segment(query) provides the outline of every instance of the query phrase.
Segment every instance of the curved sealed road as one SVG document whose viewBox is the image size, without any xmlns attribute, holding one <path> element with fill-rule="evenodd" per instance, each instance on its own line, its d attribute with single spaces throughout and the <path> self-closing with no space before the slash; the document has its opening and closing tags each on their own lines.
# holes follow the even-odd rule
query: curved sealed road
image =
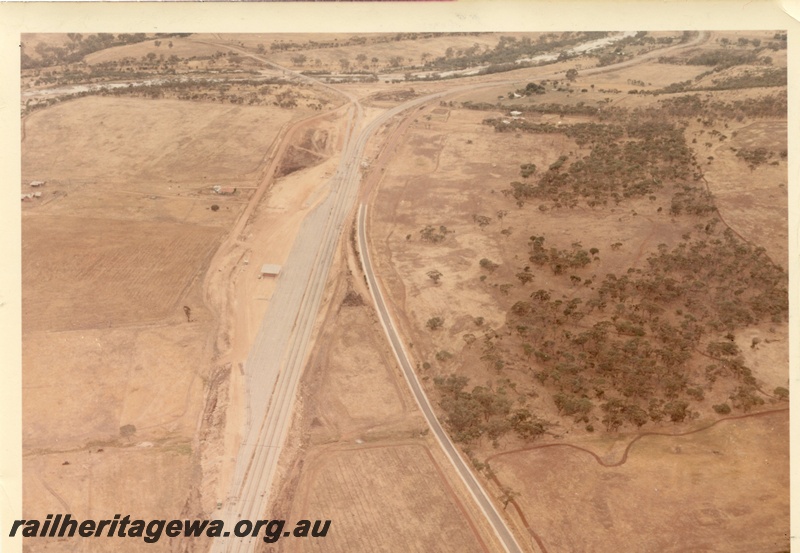
<svg viewBox="0 0 800 553">
<path fill-rule="evenodd" d="M 365 226 L 366 206 L 362 203 L 358 212 L 358 243 L 369 288 L 377 309 L 380 319 L 394 352 L 412 392 L 430 427 L 438 441 L 494 530 L 506 551 L 510 553 L 522 553 L 521 548 L 492 502 L 463 459 L 438 420 L 414 372 L 406 351 L 398 335 L 376 280 L 372 267 L 368 250 Z"/>
</svg>

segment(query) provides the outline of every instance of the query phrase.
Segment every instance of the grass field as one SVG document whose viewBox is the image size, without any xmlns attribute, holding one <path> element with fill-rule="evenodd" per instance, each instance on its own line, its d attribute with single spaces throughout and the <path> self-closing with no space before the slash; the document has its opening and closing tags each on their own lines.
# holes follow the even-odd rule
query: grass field
<svg viewBox="0 0 800 553">
<path fill-rule="evenodd" d="M 549 551 L 595 551 L 599 553 L 621 551 L 707 552 L 720 551 L 739 553 L 784 551 L 789 549 L 789 472 L 784 461 L 789 455 L 788 443 L 775 437 L 789 434 L 787 411 L 753 418 L 722 422 L 710 429 L 682 437 L 645 436 L 632 447 L 627 462 L 619 467 L 603 467 L 587 453 L 565 447 L 549 448 L 500 456 L 490 462 L 500 481 L 520 493 L 517 502 Z M 599 453 L 606 463 L 619 461 L 619 454 L 604 456 L 602 441 L 577 443 Z"/>
<path fill-rule="evenodd" d="M 185 510 L 184 497 L 192 482 L 191 446 L 186 443 L 175 442 L 144 445 L 121 448 L 104 446 L 60 453 L 53 453 L 26 457 L 23 484 L 25 491 L 24 518 L 44 518 L 46 513 L 70 513 L 73 519 L 80 521 L 87 519 L 113 519 L 115 514 L 130 515 L 132 520 L 170 519 L 193 516 Z M 135 552 L 144 550 L 163 552 L 172 551 L 175 543 L 164 535 L 157 543 L 144 543 L 141 538 L 102 537 L 88 539 L 76 537 L 27 539 L 24 551 L 50 552 L 71 551 L 75 548 L 93 553 L 108 551 Z"/>
<path fill-rule="evenodd" d="M 288 122 L 308 114 L 308 110 L 127 98 L 86 97 L 37 111 L 24 120 L 22 193 L 30 192 L 29 180 L 46 180 L 41 199 L 24 203 L 22 216 L 24 465 L 26 513 L 69 512 L 81 518 L 109 518 L 121 511 L 142 518 L 194 516 L 216 504 L 217 494 L 203 489 L 198 427 L 209 437 L 220 418 L 201 419 L 212 383 L 208 376 L 216 368 L 218 316 L 203 290 L 203 281 L 214 253 L 259 184 L 275 139 Z M 44 540 L 26 545 L 32 551 L 64 551 L 65 542 Z M 143 542 L 134 540 L 117 543 L 115 551 L 140 551 Z M 233 195 L 216 195 L 210 187 L 217 185 L 237 187 Z M 87 545 L 89 551 L 108 551 L 108 542 L 97 541 Z M 152 550 L 167 551 L 177 546 L 163 538 Z M 182 307 L 191 308 L 191 323 Z M 45 481 L 67 507 L 40 481 Z"/>
<path fill-rule="evenodd" d="M 23 271 L 26 283 L 23 289 L 23 301 L 26 305 L 24 321 L 26 331 L 106 327 L 146 323 L 183 315 L 182 307 L 178 303 L 193 280 L 202 274 L 221 236 L 219 229 L 163 223 L 148 223 L 117 220 L 38 216 L 25 218 L 23 226 Z M 76 249 L 83 254 L 75 255 Z"/>
<path fill-rule="evenodd" d="M 155 101 L 121 98 L 89 97 L 65 103 L 33 114 L 25 120 L 26 137 L 23 143 L 22 168 L 23 180 L 94 180 L 111 183 L 126 191 L 142 191 L 136 184 L 161 180 L 157 189 L 147 188 L 147 193 L 167 192 L 169 181 L 197 188 L 221 183 L 225 185 L 254 177 L 282 126 L 296 116 L 298 111 L 270 107 L 266 108 L 219 105 L 171 100 Z"/>
<path fill-rule="evenodd" d="M 327 456 L 314 473 L 312 482 L 308 483 L 307 498 L 297 515 L 323 518 L 323 513 L 337 513 L 333 523 L 335 530 L 323 540 L 307 540 L 294 551 L 320 551 L 342 553 L 353 551 L 393 551 L 401 542 L 403 551 L 424 553 L 452 551 L 475 552 L 483 551 L 474 533 L 467 531 L 468 521 L 447 488 L 447 484 L 437 478 L 437 468 L 423 445 L 403 445 L 337 451 Z"/>
</svg>

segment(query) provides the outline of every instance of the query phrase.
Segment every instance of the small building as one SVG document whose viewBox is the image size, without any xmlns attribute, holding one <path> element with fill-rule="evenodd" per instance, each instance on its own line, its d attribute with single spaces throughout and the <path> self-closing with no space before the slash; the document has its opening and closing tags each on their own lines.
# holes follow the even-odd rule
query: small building
<svg viewBox="0 0 800 553">
<path fill-rule="evenodd" d="M 30 186 L 35 188 L 38 187 L 44 186 L 46 183 L 45 181 L 40 181 L 36 180 L 38 181 L 32 181 L 30 182 Z"/>
<path fill-rule="evenodd" d="M 269 264 L 263 264 L 261 270 L 261 277 L 270 276 L 278 276 L 281 269 L 281 265 Z"/>
<path fill-rule="evenodd" d="M 234 187 L 227 187 L 219 185 L 216 185 L 211 188 L 216 194 L 221 195 L 232 195 L 238 190 Z"/>
<path fill-rule="evenodd" d="M 22 194 L 21 197 L 21 201 L 31 201 L 33 197 L 33 194 Z"/>
<path fill-rule="evenodd" d="M 523 114 L 519 111 L 510 111 L 509 114 L 513 117 L 518 117 Z"/>
</svg>

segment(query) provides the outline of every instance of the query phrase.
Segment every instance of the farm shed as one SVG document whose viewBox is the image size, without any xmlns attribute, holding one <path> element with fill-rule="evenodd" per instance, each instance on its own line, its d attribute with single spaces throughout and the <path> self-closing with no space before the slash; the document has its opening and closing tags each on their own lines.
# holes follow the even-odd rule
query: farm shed
<svg viewBox="0 0 800 553">
<path fill-rule="evenodd" d="M 261 277 L 268 276 L 276 276 L 280 273 L 281 267 L 280 265 L 270 264 L 263 264 L 261 270 Z"/>
</svg>

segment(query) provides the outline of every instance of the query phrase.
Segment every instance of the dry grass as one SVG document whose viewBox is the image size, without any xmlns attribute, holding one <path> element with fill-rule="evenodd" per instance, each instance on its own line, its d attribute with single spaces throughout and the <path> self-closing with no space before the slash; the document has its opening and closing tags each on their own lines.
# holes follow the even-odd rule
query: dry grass
<svg viewBox="0 0 800 553">
<path fill-rule="evenodd" d="M 107 447 L 92 447 L 84 450 L 25 457 L 23 484 L 25 491 L 23 518 L 44 518 L 46 513 L 69 513 L 79 521 L 87 519 L 112 519 L 115 514 L 130 515 L 132 520 L 170 519 L 192 516 L 184 511 L 185 494 L 192 481 L 191 447 L 186 443 L 171 443 L 150 447 L 133 445 L 127 448 Z M 141 538 L 103 538 L 41 538 L 25 540 L 25 551 L 38 552 L 51 552 L 79 550 L 93 553 L 106 551 L 137 552 L 146 549 L 150 551 L 165 552 L 172 550 L 172 540 L 163 535 L 157 543 L 145 544 Z"/>
<path fill-rule="evenodd" d="M 199 406 L 196 399 L 202 396 L 205 367 L 200 363 L 206 354 L 205 336 L 211 329 L 208 313 L 195 309 L 200 322 L 132 329 L 102 329 L 65 332 L 27 332 L 24 339 L 23 378 L 23 444 L 26 451 L 71 450 L 87 447 L 89 443 L 124 443 L 120 435 L 120 427 L 131 424 L 138 428 L 133 440 L 157 441 L 167 437 L 191 439 L 196 429 Z"/>
<path fill-rule="evenodd" d="M 357 551 L 393 551 L 401 542 L 403 551 L 424 553 L 452 551 L 479 552 L 483 550 L 468 526 L 469 522 L 444 481 L 440 480 L 435 463 L 422 445 L 400 445 L 394 446 L 341 450 L 325 456 L 307 483 L 306 499 L 295 512 L 298 517 L 331 518 L 333 531 L 324 539 L 285 542 L 288 551 L 320 551 L 342 553 Z"/>
<path fill-rule="evenodd" d="M 148 223 L 117 220 L 38 216 L 25 218 L 23 225 L 23 301 L 26 306 L 24 321 L 25 331 L 108 327 L 153 322 L 182 313 L 179 302 L 194 279 L 202 274 L 221 236 L 219 229 L 166 223 Z"/>
<path fill-rule="evenodd" d="M 199 57 L 207 57 L 225 49 L 217 46 L 205 44 L 201 41 L 190 37 L 185 38 L 160 38 L 161 46 L 155 46 L 156 39 L 146 41 L 138 43 L 125 45 L 98 51 L 86 56 L 84 61 L 91 65 L 109 61 L 113 61 L 128 57 L 140 59 L 150 52 L 167 57 L 174 55 L 184 58 Z M 168 46 L 171 41 L 172 49 Z"/>
<path fill-rule="evenodd" d="M 136 191 L 135 184 L 160 180 L 186 183 L 198 188 L 221 182 L 225 184 L 254 177 L 280 128 L 300 112 L 294 110 L 195 103 L 175 100 L 156 101 L 122 98 L 88 97 L 34 113 L 25 120 L 26 137 L 23 143 L 22 168 L 23 179 L 57 180 L 80 179 L 114 183 L 129 191 Z M 162 182 L 159 190 L 145 189 L 152 193 L 168 191 Z"/>
<path fill-rule="evenodd" d="M 722 142 L 713 139 L 711 148 L 704 146 L 709 137 L 697 134 L 698 148 L 705 158 L 704 169 L 706 179 L 726 222 L 751 241 L 766 248 L 773 261 L 788 268 L 788 241 L 774 238 L 788 236 L 787 189 L 787 161 L 780 158 L 779 153 L 787 150 L 786 121 L 761 119 L 740 124 L 733 124 L 723 132 L 730 138 Z M 745 161 L 737 157 L 732 149 L 753 148 L 764 148 L 773 155 L 768 163 L 749 170 Z"/>
<path fill-rule="evenodd" d="M 289 67 L 295 67 L 290 58 L 302 54 L 309 58 L 307 62 L 297 68 L 317 69 L 322 68 L 340 70 L 339 60 L 344 58 L 349 60 L 352 68 L 359 69 L 363 68 L 356 58 L 360 53 L 367 56 L 366 66 L 373 67 L 371 59 L 376 56 L 379 60 L 377 67 L 386 67 L 389 58 L 397 56 L 404 58 L 403 65 L 421 65 L 421 54 L 429 54 L 431 59 L 443 56 L 448 48 L 456 50 L 469 48 L 476 44 L 480 46 L 482 52 L 486 47 L 493 48 L 498 42 L 500 36 L 512 36 L 516 37 L 533 36 L 536 40 L 536 33 L 515 33 L 484 33 L 473 36 L 445 36 L 412 40 L 393 41 L 327 48 L 309 49 L 283 52 L 270 50 L 270 45 L 275 42 L 286 42 L 303 43 L 310 40 L 320 42 L 337 40 L 343 42 L 354 36 L 370 37 L 370 34 L 352 35 L 299 34 L 234 35 L 233 42 L 255 50 L 259 44 L 263 44 L 270 59 Z M 320 60 L 320 67 L 315 64 L 316 58 Z M 230 39 L 228 35 L 222 35 L 222 39 Z"/>
<path fill-rule="evenodd" d="M 602 467 L 589 454 L 569 448 L 551 448 L 507 455 L 494 459 L 491 463 L 501 482 L 520 493 L 517 499 L 531 525 L 550 551 L 593 551 L 597 552 L 636 551 L 684 552 L 688 551 L 745 553 L 788 550 L 789 544 L 789 497 L 788 442 L 777 437 L 789 435 L 788 415 L 783 413 L 721 423 L 708 430 L 682 437 L 645 436 L 634 445 L 625 464 L 611 468 Z M 607 446 L 602 440 L 579 443 L 599 453 L 607 463 L 617 461 L 620 454 L 602 455 Z"/>
</svg>

